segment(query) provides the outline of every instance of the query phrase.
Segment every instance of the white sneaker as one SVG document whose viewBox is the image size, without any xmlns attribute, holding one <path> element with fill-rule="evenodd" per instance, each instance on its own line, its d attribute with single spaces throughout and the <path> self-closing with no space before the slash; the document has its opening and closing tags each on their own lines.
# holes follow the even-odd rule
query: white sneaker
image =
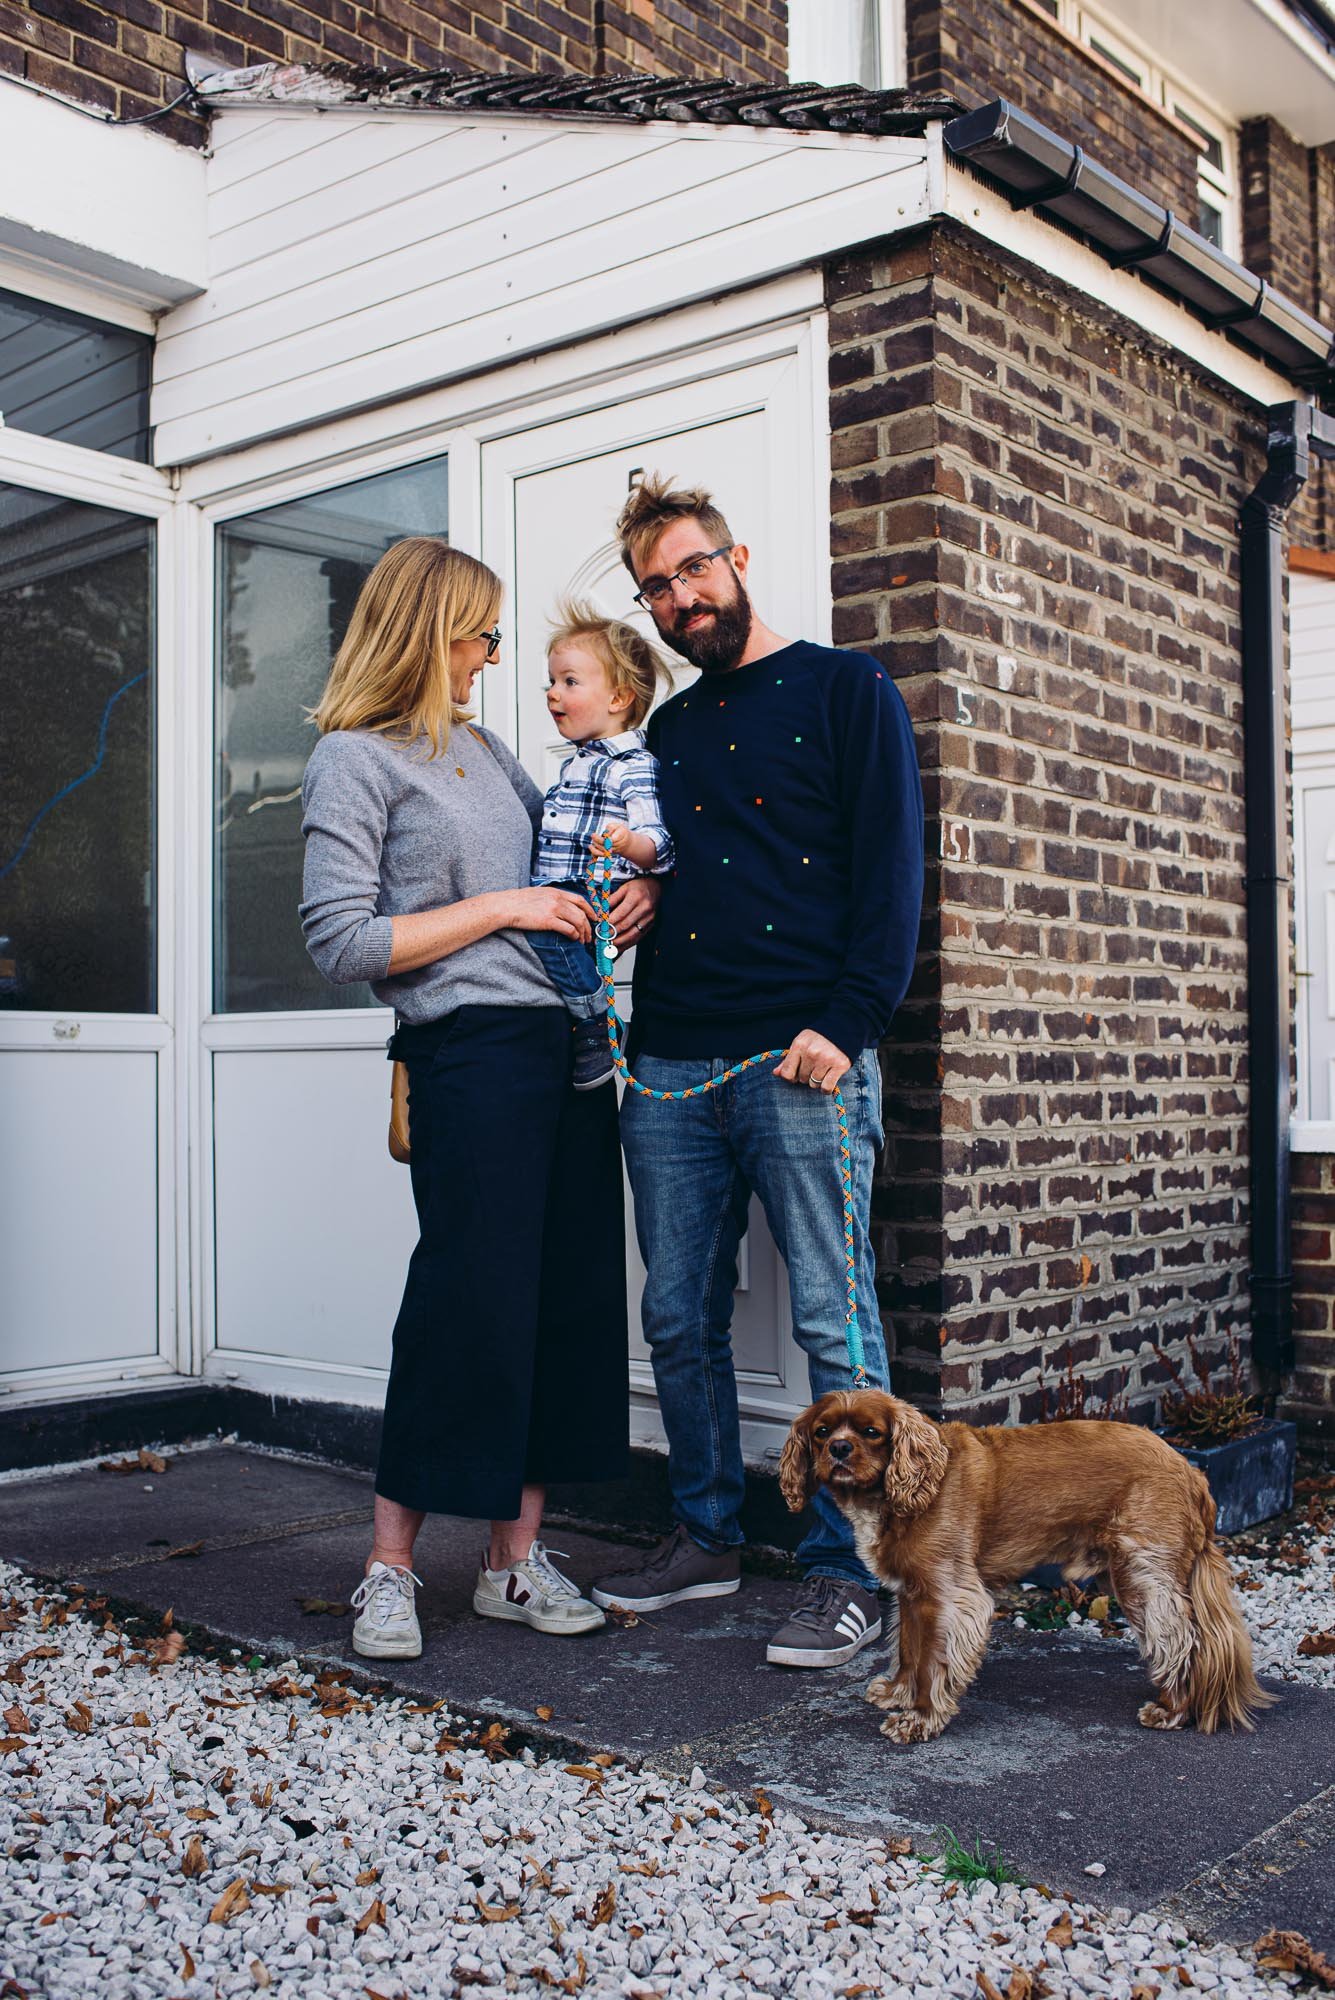
<svg viewBox="0 0 1335 2000">
<path fill-rule="evenodd" d="M 606 1623 L 603 1611 L 581 1595 L 577 1586 L 554 1566 L 544 1545 L 535 1539 L 527 1558 L 509 1568 L 488 1569 L 484 1555 L 473 1597 L 473 1608 L 479 1615 L 521 1622 L 547 1633 L 578 1634 L 599 1629 Z"/>
<path fill-rule="evenodd" d="M 360 1614 L 353 1628 L 352 1646 L 359 1655 L 374 1658 L 418 1658 L 422 1652 L 422 1634 L 414 1606 L 414 1590 L 421 1582 L 409 1568 L 387 1565 L 377 1559 L 352 1595 L 351 1602 Z"/>
</svg>

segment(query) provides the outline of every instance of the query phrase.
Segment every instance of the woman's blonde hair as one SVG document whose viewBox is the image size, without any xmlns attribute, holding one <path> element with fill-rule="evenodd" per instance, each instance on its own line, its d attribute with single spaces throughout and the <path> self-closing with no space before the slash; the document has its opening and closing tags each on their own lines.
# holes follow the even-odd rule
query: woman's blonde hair
<svg viewBox="0 0 1335 2000">
<path fill-rule="evenodd" d="M 612 693 L 631 695 L 628 727 L 638 729 L 650 712 L 660 680 L 670 692 L 674 679 L 665 658 L 643 634 L 630 624 L 605 615 L 588 601 L 564 600 L 558 604 L 548 644 L 548 657 L 560 645 L 572 642 L 585 644 L 606 669 Z"/>
<path fill-rule="evenodd" d="M 417 536 L 398 541 L 380 558 L 363 585 L 319 703 L 310 713 L 320 732 L 363 729 L 393 735 L 407 741 L 426 736 L 433 756 L 445 748 L 451 725 L 469 714 L 453 700 L 448 664 L 452 642 L 482 637 L 497 622 L 503 590 L 499 578 L 483 563 L 438 538 Z"/>
</svg>

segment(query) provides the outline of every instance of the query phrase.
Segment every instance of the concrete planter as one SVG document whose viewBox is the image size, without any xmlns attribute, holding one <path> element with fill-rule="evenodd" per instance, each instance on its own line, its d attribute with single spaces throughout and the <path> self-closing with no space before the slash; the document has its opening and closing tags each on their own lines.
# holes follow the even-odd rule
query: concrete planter
<svg viewBox="0 0 1335 2000">
<path fill-rule="evenodd" d="M 1284 1512 L 1292 1505 L 1296 1452 L 1296 1425 L 1280 1419 L 1262 1419 L 1249 1434 L 1214 1446 L 1179 1445 L 1172 1437 L 1165 1439 L 1204 1472 L 1217 1506 L 1217 1533 L 1228 1535 Z"/>
</svg>

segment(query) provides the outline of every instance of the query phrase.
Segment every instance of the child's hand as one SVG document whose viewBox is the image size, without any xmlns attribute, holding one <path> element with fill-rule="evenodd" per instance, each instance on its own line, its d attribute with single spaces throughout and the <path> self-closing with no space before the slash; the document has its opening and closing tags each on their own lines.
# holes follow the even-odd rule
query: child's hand
<svg viewBox="0 0 1335 2000">
<path fill-rule="evenodd" d="M 611 823 L 603 829 L 601 836 L 595 836 L 594 843 L 595 858 L 601 858 L 608 851 L 624 855 L 628 850 L 631 836 L 629 827 L 622 823 Z"/>
</svg>

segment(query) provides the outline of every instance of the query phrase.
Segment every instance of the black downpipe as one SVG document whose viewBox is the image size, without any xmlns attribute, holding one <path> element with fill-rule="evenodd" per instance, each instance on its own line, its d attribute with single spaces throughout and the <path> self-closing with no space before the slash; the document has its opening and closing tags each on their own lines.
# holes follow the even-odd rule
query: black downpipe
<svg viewBox="0 0 1335 2000">
<path fill-rule="evenodd" d="M 1289 1126 L 1291 1105 L 1288 796 L 1284 715 L 1284 517 L 1309 476 L 1312 453 L 1335 456 L 1335 422 L 1307 403 L 1278 404 L 1270 411 L 1267 468 L 1241 509 L 1241 593 L 1245 750 L 1246 865 L 1250 1103 L 1251 1270 L 1253 1359 L 1271 1393 L 1294 1360 L 1290 1226 Z"/>
</svg>

